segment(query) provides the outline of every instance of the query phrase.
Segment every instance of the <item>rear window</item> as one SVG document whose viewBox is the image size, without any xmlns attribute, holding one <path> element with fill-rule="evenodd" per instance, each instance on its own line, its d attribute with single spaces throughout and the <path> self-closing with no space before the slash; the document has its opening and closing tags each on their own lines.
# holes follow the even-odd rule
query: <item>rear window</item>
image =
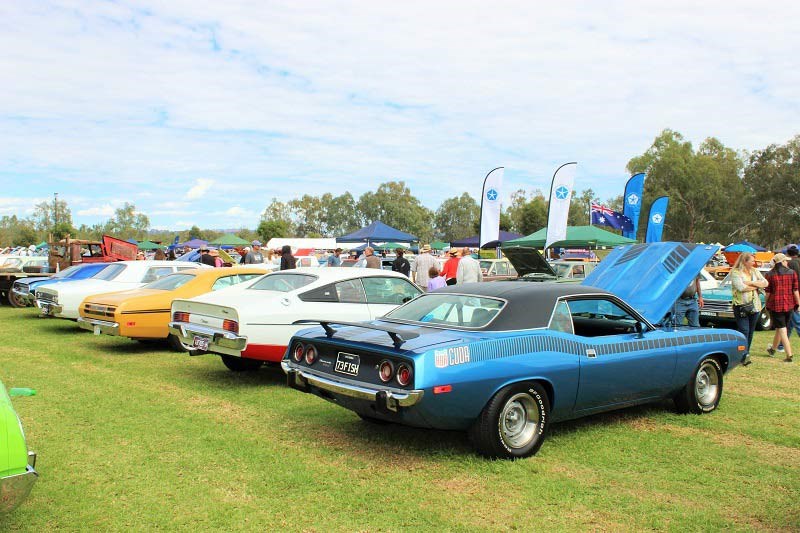
<svg viewBox="0 0 800 533">
<path fill-rule="evenodd" d="M 142 287 L 145 289 L 168 290 L 174 290 L 195 278 L 195 275 L 181 273 L 179 274 L 174 274 L 163 277 Z"/>
<path fill-rule="evenodd" d="M 502 310 L 505 305 L 504 301 L 498 299 L 467 295 L 445 294 L 427 294 L 420 296 L 387 314 L 384 318 L 409 322 L 440 324 L 454 327 L 481 328 L 489 324 Z"/>
<path fill-rule="evenodd" d="M 127 265 L 117 264 L 110 265 L 93 276 L 92 275 L 92 279 L 96 279 L 109 281 L 114 279 L 126 269 Z"/>
<path fill-rule="evenodd" d="M 267 275 L 250 286 L 247 290 L 260 290 L 280 292 L 289 292 L 303 287 L 315 281 L 317 277 L 312 275 L 283 273 L 276 273 Z"/>
</svg>

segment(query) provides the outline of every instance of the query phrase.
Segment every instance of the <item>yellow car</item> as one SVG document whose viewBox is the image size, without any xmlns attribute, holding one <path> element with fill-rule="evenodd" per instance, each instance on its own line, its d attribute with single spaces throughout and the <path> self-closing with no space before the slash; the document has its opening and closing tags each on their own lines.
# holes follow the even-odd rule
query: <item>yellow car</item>
<svg viewBox="0 0 800 533">
<path fill-rule="evenodd" d="M 92 331 L 97 335 L 104 334 L 128 337 L 139 341 L 154 340 L 167 340 L 171 347 L 180 351 L 186 350 L 174 335 L 170 335 L 168 329 L 172 301 L 177 298 L 185 299 L 232 286 L 262 276 L 268 272 L 267 268 L 255 266 L 238 266 L 233 268 L 196 269 L 186 270 L 166 276 L 137 289 L 93 295 L 86 297 L 79 307 L 78 325 L 82 328 Z"/>
</svg>

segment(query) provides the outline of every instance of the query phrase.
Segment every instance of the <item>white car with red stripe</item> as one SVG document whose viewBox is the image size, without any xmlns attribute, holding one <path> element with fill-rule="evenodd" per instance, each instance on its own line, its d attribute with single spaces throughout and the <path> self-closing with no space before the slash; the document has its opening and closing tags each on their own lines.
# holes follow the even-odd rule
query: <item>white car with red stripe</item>
<svg viewBox="0 0 800 533">
<path fill-rule="evenodd" d="M 373 320 L 420 294 L 421 290 L 402 274 L 378 269 L 320 268 L 311 267 L 270 273 L 250 283 L 244 283 L 219 292 L 173 302 L 170 332 L 178 337 L 192 355 L 211 353 L 220 355 L 224 364 L 233 371 L 255 370 L 265 362 L 278 363 L 283 357 L 290 338 L 298 331 L 310 326 L 296 322 L 303 320 L 329 320 L 362 321 Z"/>
</svg>

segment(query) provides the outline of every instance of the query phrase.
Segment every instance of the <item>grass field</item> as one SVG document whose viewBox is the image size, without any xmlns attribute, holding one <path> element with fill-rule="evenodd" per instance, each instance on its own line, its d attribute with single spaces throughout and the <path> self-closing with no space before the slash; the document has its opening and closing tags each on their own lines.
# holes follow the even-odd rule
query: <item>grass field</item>
<svg viewBox="0 0 800 533">
<path fill-rule="evenodd" d="M 727 375 L 720 409 L 706 416 L 676 415 L 670 401 L 555 425 L 537 457 L 514 462 L 485 460 L 473 454 L 464 434 L 367 424 L 351 413 L 312 396 L 286 388 L 282 371 L 270 367 L 249 375 L 232 374 L 213 356 L 190 358 L 161 347 L 83 332 L 71 321 L 37 319 L 35 310 L 0 307 L 0 378 L 7 387 L 32 387 L 39 394 L 13 400 L 25 427 L 29 446 L 39 454 L 37 469 L 41 475 L 28 501 L 12 514 L 0 517 L 0 531 L 95 530 L 303 530 L 307 531 L 646 530 L 800 530 L 800 362 L 789 364 L 762 356 L 769 334 L 758 333 L 754 342 L 754 364 Z"/>
</svg>

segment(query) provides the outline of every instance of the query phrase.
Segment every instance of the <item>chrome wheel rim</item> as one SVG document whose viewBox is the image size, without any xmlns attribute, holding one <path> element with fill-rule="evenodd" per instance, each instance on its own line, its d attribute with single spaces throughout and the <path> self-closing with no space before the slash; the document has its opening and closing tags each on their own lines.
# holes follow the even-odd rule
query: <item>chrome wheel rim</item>
<svg viewBox="0 0 800 533">
<path fill-rule="evenodd" d="M 711 405 L 715 402 L 719 392 L 719 376 L 716 368 L 711 362 L 705 362 L 698 371 L 695 384 L 695 395 L 699 404 L 704 406 Z"/>
<path fill-rule="evenodd" d="M 538 405 L 528 393 L 518 393 L 511 397 L 506 403 L 500 415 L 500 430 L 503 441 L 511 448 L 521 448 L 529 444 L 535 437 L 540 418 Z"/>
</svg>

